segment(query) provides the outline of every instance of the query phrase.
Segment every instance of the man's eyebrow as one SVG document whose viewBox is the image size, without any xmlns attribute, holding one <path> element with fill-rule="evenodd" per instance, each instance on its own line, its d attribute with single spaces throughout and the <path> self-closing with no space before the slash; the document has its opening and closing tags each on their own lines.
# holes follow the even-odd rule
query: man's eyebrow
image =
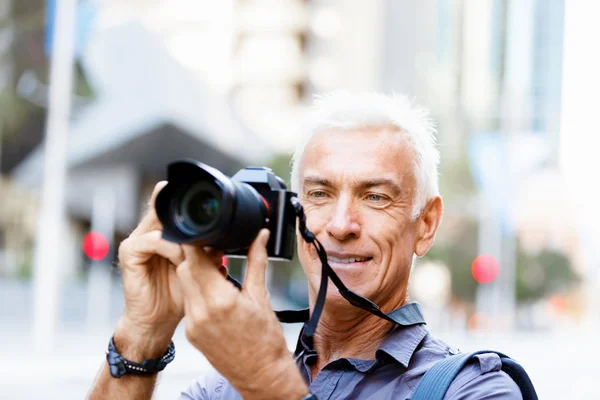
<svg viewBox="0 0 600 400">
<path fill-rule="evenodd" d="M 356 187 L 362 190 L 368 189 L 381 186 L 386 186 L 390 188 L 394 193 L 394 194 L 398 194 L 402 192 L 401 186 L 392 179 L 384 178 L 375 178 L 377 179 L 372 179 L 361 181 L 357 183 Z M 328 179 L 317 176 L 306 176 L 303 181 L 304 187 L 309 185 L 326 187 L 330 188 L 334 186 L 332 182 Z"/>
<path fill-rule="evenodd" d="M 376 179 L 371 179 L 364 181 L 358 182 L 358 187 L 362 189 L 369 189 L 375 187 L 382 186 L 386 186 L 392 189 L 396 195 L 402 192 L 402 188 L 394 180 L 386 178 L 378 178 Z"/>
<path fill-rule="evenodd" d="M 327 179 L 317 176 L 306 176 L 303 181 L 303 185 L 312 185 L 317 186 L 332 187 L 333 185 L 331 181 Z"/>
</svg>

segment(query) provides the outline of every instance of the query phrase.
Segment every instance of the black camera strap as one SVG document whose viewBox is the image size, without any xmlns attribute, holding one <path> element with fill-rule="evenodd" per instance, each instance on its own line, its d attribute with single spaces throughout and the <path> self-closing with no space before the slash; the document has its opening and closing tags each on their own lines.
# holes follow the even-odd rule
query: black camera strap
<svg viewBox="0 0 600 400">
<path fill-rule="evenodd" d="M 351 305 L 369 312 L 381 318 L 391 322 L 397 324 L 397 320 L 383 313 L 377 305 L 368 299 L 355 293 L 347 288 L 328 263 L 326 252 L 319 240 L 314 235 L 306 226 L 306 216 L 300 203 L 296 197 L 292 197 L 291 200 L 295 212 L 299 220 L 299 230 L 302 237 L 306 242 L 313 245 L 317 253 L 322 265 L 321 276 L 321 282 L 312 315 L 310 315 L 310 309 L 274 311 L 281 323 L 305 323 L 302 336 L 303 340 L 307 342 L 312 342 L 312 338 L 316 330 L 325 302 L 329 278 L 338 289 L 340 293 Z M 228 274 L 228 279 L 236 286 L 241 289 L 242 285 Z"/>
<path fill-rule="evenodd" d="M 320 287 L 312 314 L 308 320 L 307 316 L 308 310 L 288 311 L 278 312 L 278 316 L 284 317 L 287 321 L 283 321 L 280 317 L 281 322 L 303 322 L 307 321 L 303 333 L 303 339 L 311 341 L 317 327 L 325 302 L 329 278 L 338 289 L 341 295 L 351 304 L 356 307 L 369 312 L 396 325 L 397 321 L 382 312 L 378 306 L 368 299 L 355 293 L 347 288 L 328 263 L 326 252 L 322 245 L 312 232 L 309 231 L 306 226 L 306 216 L 300 203 L 297 198 L 292 197 L 291 201 L 299 221 L 299 230 L 302 237 L 306 242 L 313 245 L 320 259 L 322 266 Z M 299 317 L 301 316 L 306 317 L 301 321 L 289 321 L 294 317 Z"/>
</svg>

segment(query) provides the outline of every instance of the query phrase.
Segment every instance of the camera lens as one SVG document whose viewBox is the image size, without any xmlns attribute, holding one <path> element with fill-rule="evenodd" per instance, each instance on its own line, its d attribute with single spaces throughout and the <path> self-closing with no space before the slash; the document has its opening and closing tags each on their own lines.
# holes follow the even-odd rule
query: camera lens
<svg viewBox="0 0 600 400">
<path fill-rule="evenodd" d="M 176 217 L 179 227 L 190 234 L 196 234 L 210 229 L 218 220 L 221 209 L 221 192 L 214 184 L 207 182 L 201 182 L 190 187 L 183 193 L 178 211 Z"/>
<path fill-rule="evenodd" d="M 184 212 L 189 218 L 194 223 L 198 225 L 207 225 L 214 221 L 217 216 L 219 211 L 219 202 L 213 195 L 213 194 L 207 191 L 199 191 L 192 195 L 184 206 L 185 210 Z"/>
<path fill-rule="evenodd" d="M 284 186 L 269 169 L 257 167 L 249 167 L 241 170 L 231 179 L 218 170 L 207 165 L 191 160 L 183 160 L 169 164 L 167 175 L 168 184 L 159 192 L 155 202 L 155 209 L 162 226 L 162 238 L 177 243 L 185 243 L 194 242 L 200 245 L 213 247 L 222 250 L 231 255 L 244 255 L 262 227 L 281 231 L 283 223 L 292 226 L 292 236 L 295 231 L 295 216 L 290 213 L 291 217 L 284 215 L 285 208 L 280 201 L 284 201 L 289 192 L 280 190 Z M 279 249 L 279 243 L 274 239 L 272 249 Z"/>
</svg>

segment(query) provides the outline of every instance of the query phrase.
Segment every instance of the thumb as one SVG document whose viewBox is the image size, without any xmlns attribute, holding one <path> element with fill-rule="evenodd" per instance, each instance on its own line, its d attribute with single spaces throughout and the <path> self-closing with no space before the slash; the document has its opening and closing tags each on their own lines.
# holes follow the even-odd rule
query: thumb
<svg viewBox="0 0 600 400">
<path fill-rule="evenodd" d="M 262 295 L 266 292 L 266 270 L 268 262 L 267 244 L 269 239 L 270 233 L 269 229 L 262 229 L 257 236 L 249 248 L 248 257 L 247 269 L 245 278 L 243 288 L 253 294 Z"/>
</svg>

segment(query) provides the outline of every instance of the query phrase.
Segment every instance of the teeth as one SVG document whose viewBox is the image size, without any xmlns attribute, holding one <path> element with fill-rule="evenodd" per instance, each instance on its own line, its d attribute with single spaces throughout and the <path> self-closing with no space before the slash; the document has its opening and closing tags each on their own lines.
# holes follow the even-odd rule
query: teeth
<svg viewBox="0 0 600 400">
<path fill-rule="evenodd" d="M 358 257 L 338 258 L 330 256 L 329 255 L 328 260 L 331 262 L 342 263 L 346 263 L 361 262 L 369 260 L 369 258 L 367 257 Z"/>
</svg>

